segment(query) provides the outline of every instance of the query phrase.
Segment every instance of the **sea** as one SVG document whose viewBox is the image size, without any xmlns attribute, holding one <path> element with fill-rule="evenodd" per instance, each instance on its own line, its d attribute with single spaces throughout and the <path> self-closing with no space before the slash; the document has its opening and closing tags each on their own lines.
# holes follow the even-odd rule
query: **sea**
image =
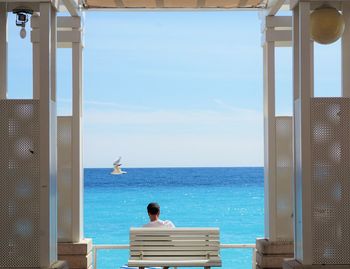
<svg viewBox="0 0 350 269">
<path fill-rule="evenodd" d="M 249 167 L 239 168 L 233 168 L 134 168 L 124 169 L 128 174 L 116 175 L 111 175 L 112 169 L 84 169 L 84 236 L 93 239 L 93 244 L 129 244 L 129 227 L 140 227 L 149 221 L 146 209 L 149 202 L 159 202 L 161 209 L 160 219 L 165 220 L 170 220 L 178 227 L 219 227 L 221 244 L 248 244 L 255 243 L 256 238 L 263 237 L 264 231 L 264 200 L 263 167 Z M 222 249 L 221 253 L 223 269 L 252 269 L 252 249 Z M 128 257 L 128 250 L 98 250 L 97 269 L 118 269 L 127 263 Z"/>
</svg>

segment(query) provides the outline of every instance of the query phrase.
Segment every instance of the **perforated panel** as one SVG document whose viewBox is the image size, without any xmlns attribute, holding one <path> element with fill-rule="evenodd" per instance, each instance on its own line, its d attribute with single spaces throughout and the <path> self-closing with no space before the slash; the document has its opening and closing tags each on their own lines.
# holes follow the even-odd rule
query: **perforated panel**
<svg viewBox="0 0 350 269">
<path fill-rule="evenodd" d="M 73 191 L 72 182 L 72 117 L 58 117 L 57 126 L 57 154 L 58 158 L 57 168 L 57 172 L 58 200 L 58 242 L 70 242 L 72 235 L 72 189 Z"/>
<path fill-rule="evenodd" d="M 278 240 L 292 240 L 293 238 L 292 206 L 292 187 L 293 165 L 293 136 L 292 117 L 276 117 L 276 193 L 277 220 L 276 235 Z"/>
<path fill-rule="evenodd" d="M 0 158 L 0 221 L 1 225 L 0 230 L 0 268 L 27 267 L 39 267 L 39 203 L 40 199 L 39 184 L 39 131 L 39 101 L 35 100 L 0 100 L 0 147 L 1 151 Z"/>
<path fill-rule="evenodd" d="M 349 223 L 350 217 L 350 187 L 349 183 L 350 175 L 349 171 L 350 163 L 350 100 L 345 98 L 313 98 L 311 102 L 311 133 L 312 189 L 312 215 L 313 233 L 312 238 L 313 244 L 313 264 L 350 264 L 350 227 Z"/>
</svg>

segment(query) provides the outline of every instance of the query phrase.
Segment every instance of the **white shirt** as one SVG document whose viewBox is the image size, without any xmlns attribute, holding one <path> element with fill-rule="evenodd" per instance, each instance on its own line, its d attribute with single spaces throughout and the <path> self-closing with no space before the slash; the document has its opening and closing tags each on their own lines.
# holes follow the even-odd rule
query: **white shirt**
<svg viewBox="0 0 350 269">
<path fill-rule="evenodd" d="M 164 221 L 160 220 L 155 220 L 157 221 L 152 221 L 144 225 L 143 226 L 143 227 L 148 228 L 175 228 L 175 226 L 171 221 L 167 220 Z"/>
</svg>

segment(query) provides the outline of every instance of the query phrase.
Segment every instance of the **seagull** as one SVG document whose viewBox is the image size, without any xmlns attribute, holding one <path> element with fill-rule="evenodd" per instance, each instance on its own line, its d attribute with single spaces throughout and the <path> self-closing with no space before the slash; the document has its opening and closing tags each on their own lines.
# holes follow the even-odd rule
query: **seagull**
<svg viewBox="0 0 350 269">
<path fill-rule="evenodd" d="M 117 175 L 128 173 L 126 172 L 121 170 L 121 166 L 120 168 L 121 165 L 120 160 L 121 162 L 121 157 L 120 157 L 115 161 L 114 161 L 113 165 L 114 167 L 114 171 L 110 174 Z"/>
</svg>

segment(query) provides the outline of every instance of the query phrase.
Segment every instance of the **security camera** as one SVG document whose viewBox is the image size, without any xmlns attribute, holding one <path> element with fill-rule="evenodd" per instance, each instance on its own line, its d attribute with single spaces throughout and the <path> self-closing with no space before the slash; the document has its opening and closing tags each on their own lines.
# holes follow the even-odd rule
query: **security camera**
<svg viewBox="0 0 350 269">
<path fill-rule="evenodd" d="M 16 25 L 21 27 L 25 27 L 25 25 L 28 21 L 28 15 L 32 15 L 33 14 L 33 10 L 25 8 L 18 8 L 13 10 L 13 13 L 16 14 Z"/>
<path fill-rule="evenodd" d="M 21 38 L 25 38 L 26 37 L 26 33 L 25 26 L 29 19 L 29 15 L 31 15 L 33 14 L 33 10 L 24 8 L 13 9 L 13 13 L 16 14 L 16 26 L 22 27 L 21 28 L 20 34 Z"/>
</svg>

